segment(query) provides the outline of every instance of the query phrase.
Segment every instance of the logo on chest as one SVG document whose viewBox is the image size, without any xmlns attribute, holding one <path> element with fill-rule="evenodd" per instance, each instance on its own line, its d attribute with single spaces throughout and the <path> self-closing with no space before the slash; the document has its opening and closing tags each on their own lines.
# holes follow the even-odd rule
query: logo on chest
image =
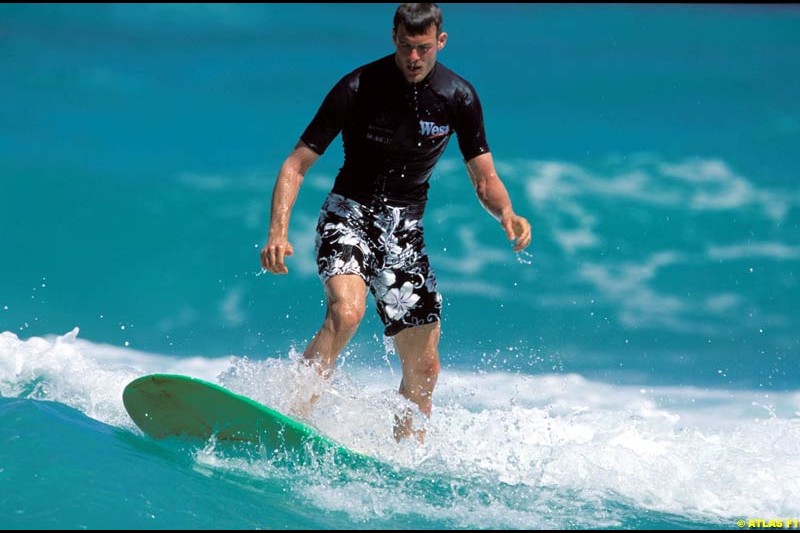
<svg viewBox="0 0 800 533">
<path fill-rule="evenodd" d="M 392 144 L 392 140 L 394 133 L 390 116 L 386 113 L 381 112 L 374 118 L 374 123 L 368 124 L 366 138 L 379 144 L 388 145 Z"/>
<path fill-rule="evenodd" d="M 424 121 L 420 121 L 420 131 L 421 135 L 426 137 L 431 138 L 441 137 L 449 134 L 450 130 L 450 125 L 438 125 L 433 122 Z"/>
</svg>

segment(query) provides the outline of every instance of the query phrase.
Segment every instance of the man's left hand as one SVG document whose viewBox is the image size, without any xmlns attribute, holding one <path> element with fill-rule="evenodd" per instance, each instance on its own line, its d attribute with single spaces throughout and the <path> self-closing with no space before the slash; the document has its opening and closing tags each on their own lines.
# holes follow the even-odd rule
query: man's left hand
<svg viewBox="0 0 800 533">
<path fill-rule="evenodd" d="M 523 217 L 513 214 L 504 217 L 501 221 L 501 225 L 506 233 L 509 240 L 515 241 L 514 246 L 514 251 L 519 252 L 528 246 L 532 239 L 532 232 L 530 223 Z"/>
</svg>

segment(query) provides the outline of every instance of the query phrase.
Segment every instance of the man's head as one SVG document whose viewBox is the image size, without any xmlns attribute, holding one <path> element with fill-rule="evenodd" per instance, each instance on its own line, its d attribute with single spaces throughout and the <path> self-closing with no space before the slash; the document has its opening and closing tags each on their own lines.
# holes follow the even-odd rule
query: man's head
<svg viewBox="0 0 800 533">
<path fill-rule="evenodd" d="M 400 5 L 396 10 L 392 35 L 396 50 L 395 56 L 396 62 L 407 81 L 414 83 L 421 81 L 428 75 L 435 65 L 437 52 L 444 47 L 447 39 L 447 34 L 442 31 L 442 16 L 440 8 L 436 4 L 426 3 L 411 3 Z"/>
</svg>

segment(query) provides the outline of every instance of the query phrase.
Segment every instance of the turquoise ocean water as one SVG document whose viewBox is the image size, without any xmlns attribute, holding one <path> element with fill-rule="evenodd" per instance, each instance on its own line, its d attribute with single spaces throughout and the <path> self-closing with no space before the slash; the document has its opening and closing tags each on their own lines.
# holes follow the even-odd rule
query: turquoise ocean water
<svg viewBox="0 0 800 533">
<path fill-rule="evenodd" d="M 443 366 L 425 446 L 393 444 L 390 421 L 398 408 L 399 364 L 383 337 L 371 300 L 360 331 L 347 348 L 311 419 L 322 431 L 403 471 L 403 475 L 335 468 L 322 462 L 288 467 L 258 455 L 230 457 L 212 444 L 198 449 L 146 439 L 123 411 L 120 392 L 131 379 L 152 371 L 200 376 L 283 410 L 306 384 L 295 361 L 324 316 L 322 293 L 313 264 L 314 223 L 342 159 L 339 140 L 308 174 L 293 215 L 290 237 L 296 247 L 288 276 L 260 275 L 258 253 L 266 235 L 269 198 L 277 169 L 333 84 L 351 69 L 390 52 L 393 4 L 339 5 L 5 5 L 0 10 L 0 528 L 736 528 L 738 519 L 800 519 L 800 279 L 800 10 L 795 6 L 717 5 L 443 5 L 449 40 L 438 59 L 471 81 L 482 98 L 493 155 L 518 211 L 535 226 L 530 255 L 515 257 L 496 222 L 481 210 L 453 141 L 433 175 L 425 237 L 445 301 L 441 353 Z"/>
</svg>

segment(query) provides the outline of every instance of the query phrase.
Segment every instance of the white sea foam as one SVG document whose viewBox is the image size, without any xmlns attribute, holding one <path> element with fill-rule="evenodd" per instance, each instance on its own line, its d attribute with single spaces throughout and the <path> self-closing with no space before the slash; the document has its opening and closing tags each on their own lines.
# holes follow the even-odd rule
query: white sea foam
<svg viewBox="0 0 800 533">
<path fill-rule="evenodd" d="M 661 251 L 653 254 L 640 262 L 630 261 L 620 264 L 585 261 L 579 271 L 581 278 L 590 281 L 604 297 L 605 301 L 613 301 L 620 311 L 620 318 L 623 324 L 633 328 L 638 326 L 655 325 L 679 331 L 697 331 L 700 325 L 680 318 L 691 304 L 677 295 L 658 291 L 652 287 L 651 282 L 661 268 L 685 261 L 682 254 L 674 251 Z"/>
<path fill-rule="evenodd" d="M 561 494 L 573 492 L 621 498 L 643 508 L 716 520 L 742 516 L 794 516 L 799 512 L 800 480 L 790 474 L 800 468 L 800 391 L 778 392 L 704 389 L 685 387 L 635 387 L 593 382 L 576 375 L 529 375 L 443 371 L 436 394 L 433 418 L 425 423 L 428 433 L 425 445 L 396 444 L 390 435 L 393 416 L 409 404 L 396 393 L 399 376 L 390 368 L 339 368 L 331 381 L 321 381 L 298 361 L 296 352 L 283 359 L 254 361 L 243 358 L 176 358 L 78 340 L 77 329 L 58 337 L 21 339 L 11 332 L 0 333 L 0 392 L 4 396 L 22 396 L 65 403 L 104 423 L 134 429 L 121 404 L 121 391 L 130 380 L 147 372 L 177 372 L 215 381 L 286 412 L 296 403 L 314 392 L 322 397 L 307 418 L 325 433 L 345 444 L 396 464 L 423 469 L 426 473 L 466 477 Z M 320 506 L 350 512 L 354 519 L 365 512 L 389 515 L 404 507 L 434 516 L 437 508 L 408 494 L 372 487 L 376 498 L 366 495 L 367 486 L 354 482 L 336 496 L 323 484 L 312 484 L 304 494 Z M 525 513 L 517 515 L 496 501 L 498 518 L 504 509 L 510 513 L 496 523 L 519 528 L 531 517 Z M 464 525 L 483 523 L 465 509 Z M 341 497 L 363 499 L 363 505 L 347 504 Z M 493 513 L 491 505 L 480 513 Z"/>
<path fill-rule="evenodd" d="M 797 191 L 773 190 L 759 186 L 737 173 L 724 160 L 712 158 L 691 158 L 671 162 L 651 153 L 608 161 L 607 165 L 590 168 L 562 161 L 516 161 L 503 166 L 508 180 L 525 190 L 541 234 L 551 235 L 559 249 L 563 266 L 560 286 L 588 282 L 603 302 L 613 305 L 619 323 L 629 328 L 654 327 L 676 332 L 707 335 L 722 334 L 734 324 L 743 324 L 761 305 L 743 284 L 738 292 L 705 283 L 708 273 L 727 268 L 726 261 L 773 259 L 777 261 L 796 260 L 800 255 L 796 245 L 778 240 L 789 211 L 799 206 Z M 750 234 L 744 242 L 725 242 L 725 229 L 739 218 L 750 221 L 762 228 L 763 240 L 756 240 L 760 234 Z M 563 300 L 545 295 L 532 295 L 527 299 L 535 306 Z M 714 220 L 719 220 L 714 233 L 695 235 L 697 227 L 707 228 Z M 793 287 L 794 280 L 777 277 L 772 282 Z M 663 236 L 665 223 L 680 233 Z M 685 272 L 684 283 L 675 283 L 675 272 Z M 774 316 L 775 324 L 786 322 L 781 316 Z M 658 237 L 649 242 L 645 239 L 651 235 Z M 698 272 L 696 282 L 691 272 Z"/>
<path fill-rule="evenodd" d="M 243 295 L 244 291 L 239 287 L 235 287 L 228 290 L 220 304 L 220 313 L 222 317 L 222 323 L 227 326 L 234 327 L 240 326 L 246 322 L 246 314 L 242 306 Z"/>
<path fill-rule="evenodd" d="M 0 333 L 0 395 L 8 397 L 24 397 L 61 402 L 79 410 L 88 416 L 109 424 L 129 427 L 133 426 L 122 405 L 122 391 L 128 382 L 145 373 L 183 373 L 211 379 L 228 365 L 226 361 L 197 357 L 179 358 L 141 352 L 125 348 L 88 342 L 77 337 L 80 330 L 76 328 L 64 335 L 48 338 L 34 337 L 23 340 L 12 332 Z"/>
<path fill-rule="evenodd" d="M 710 259 L 715 260 L 747 259 L 751 260 L 761 258 L 774 259 L 775 261 L 792 260 L 800 259 L 800 246 L 793 246 L 778 242 L 762 242 L 760 243 L 745 243 L 721 246 L 719 245 L 712 245 L 707 248 L 707 253 Z"/>
</svg>

